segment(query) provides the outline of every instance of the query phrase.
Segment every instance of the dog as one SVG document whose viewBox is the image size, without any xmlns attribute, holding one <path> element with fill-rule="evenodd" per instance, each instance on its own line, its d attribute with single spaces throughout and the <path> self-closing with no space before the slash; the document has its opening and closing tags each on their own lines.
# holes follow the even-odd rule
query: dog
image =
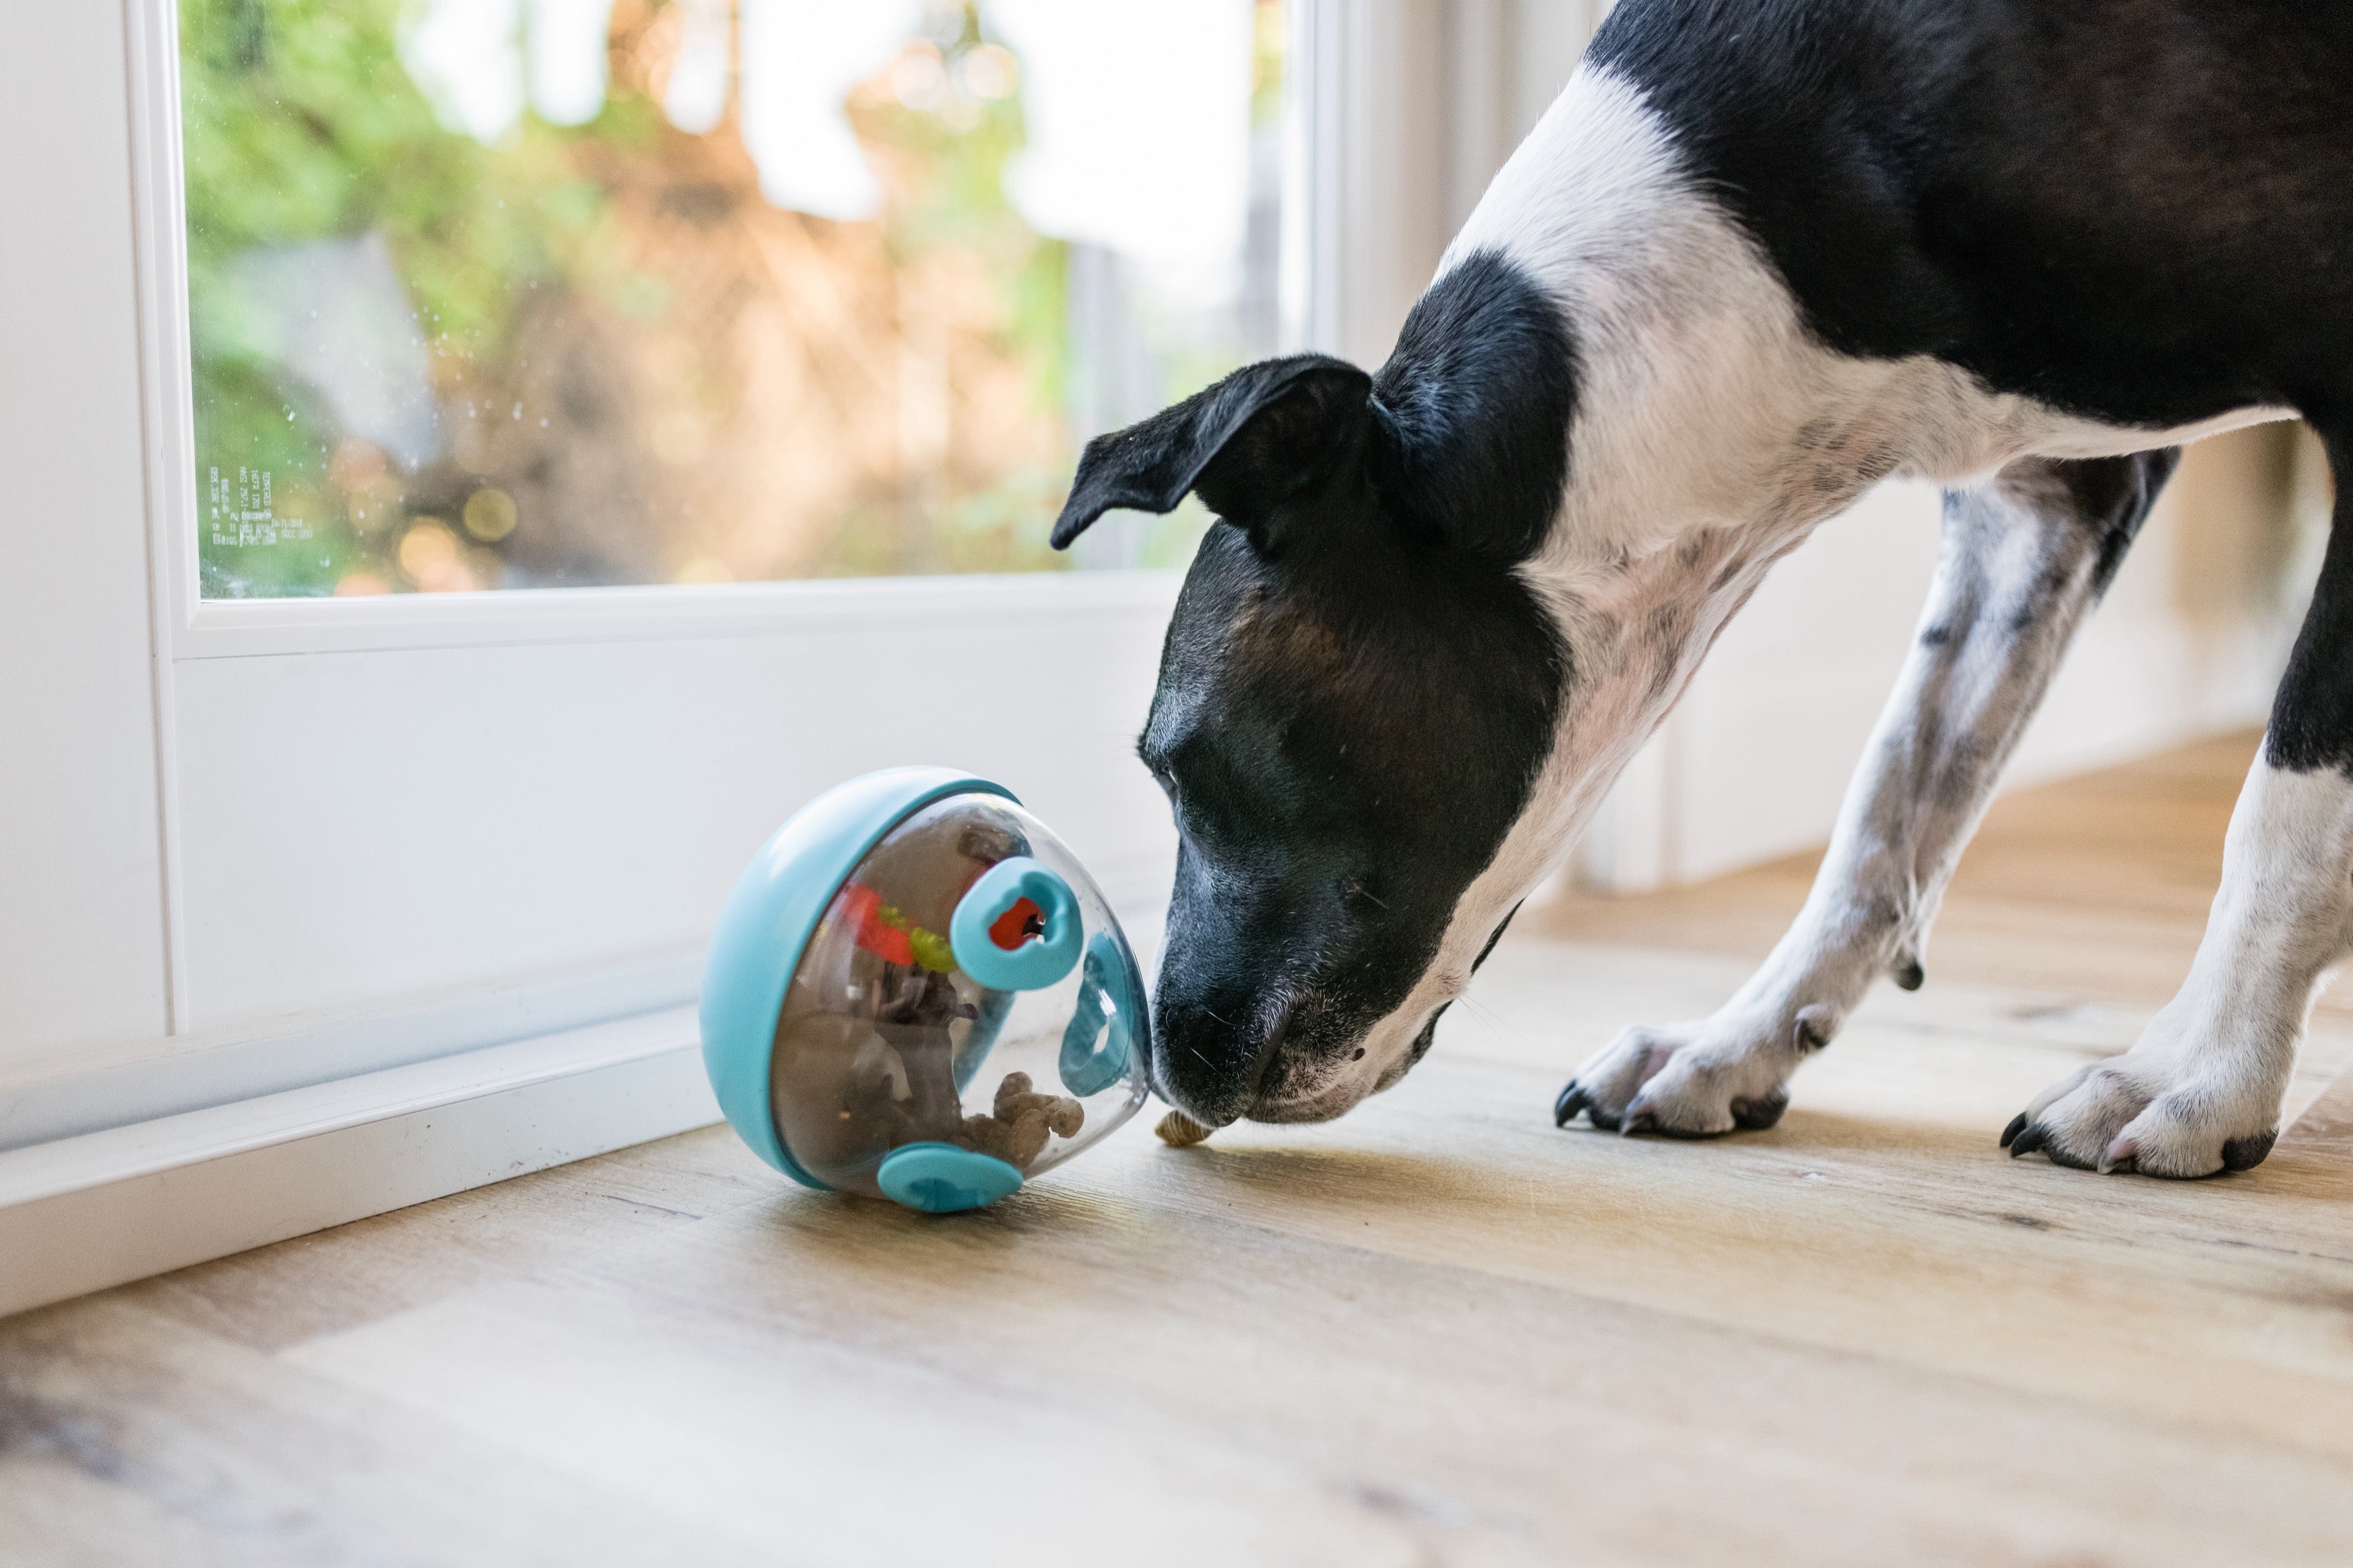
<svg viewBox="0 0 2353 1568">
<path fill-rule="evenodd" d="M 1828 1044 L 1877 975 L 1914 989 L 1944 888 L 2055 667 L 2110 579 L 2187 441 L 2254 422 L 2305 417 L 2343 473 L 2353 435 L 2353 9 L 2280 0 L 1625 0 L 1466 222 L 1377 374 L 1318 354 L 1267 360 L 1085 449 L 1051 541 L 1062 547 L 1110 507 L 1166 511 L 1191 490 L 1215 515 L 1177 599 L 1139 753 L 1169 797 L 1181 836 L 1150 1058 L 1159 1093 L 1202 1124 L 1328 1120 L 1398 1080 L 1430 1047 L 1436 1024 L 1773 563 L 1878 479 L 1909 474 L 1944 486 L 1941 553 L 1915 645 L 1854 777 L 1805 908 L 1755 976 L 1708 1019 L 1626 1031 L 1577 1068 L 1554 1113 L 1622 1132 L 1708 1136 L 1776 1122 L 1794 1068 Z M 2267 1154 L 2315 988 L 2353 944 L 2353 533 L 2342 493 L 2317 586 L 2229 830 L 2221 888 L 2187 982 L 2127 1053 L 2051 1085 L 2002 1133 L 2003 1145 L 2076 1168 L 2187 1178 L 2253 1166 Z"/>
</svg>

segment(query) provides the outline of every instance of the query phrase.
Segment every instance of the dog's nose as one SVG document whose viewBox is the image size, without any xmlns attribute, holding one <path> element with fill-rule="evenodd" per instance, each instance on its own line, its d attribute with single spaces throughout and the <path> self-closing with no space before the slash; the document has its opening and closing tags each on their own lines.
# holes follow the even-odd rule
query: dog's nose
<svg viewBox="0 0 2353 1568">
<path fill-rule="evenodd" d="M 1193 996 L 1176 992 L 1164 974 L 1155 1011 L 1152 1075 L 1155 1089 L 1165 1100 L 1207 1127 L 1223 1126 L 1242 1118 L 1258 1097 L 1261 1082 L 1281 1037 L 1281 1027 L 1257 1027 L 1252 999 L 1244 995 Z"/>
</svg>

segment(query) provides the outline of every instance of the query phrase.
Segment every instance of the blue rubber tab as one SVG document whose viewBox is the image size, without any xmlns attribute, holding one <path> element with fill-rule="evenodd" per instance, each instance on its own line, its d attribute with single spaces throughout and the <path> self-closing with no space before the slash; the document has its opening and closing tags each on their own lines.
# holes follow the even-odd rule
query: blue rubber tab
<svg viewBox="0 0 2353 1568">
<path fill-rule="evenodd" d="M 1135 1006 L 1125 980 L 1126 968 L 1114 936 L 1100 931 L 1087 941 L 1081 989 L 1073 1015 L 1065 1027 L 1058 1063 L 1060 1079 L 1071 1094 L 1082 1098 L 1092 1096 L 1127 1075 L 1131 1051 L 1128 1023 Z"/>
<path fill-rule="evenodd" d="M 1082 952 L 1082 921 L 1073 892 L 1059 875 L 1030 857 L 1012 857 L 993 866 L 972 885 L 954 910 L 949 925 L 950 945 L 958 966 L 976 983 L 998 991 L 1038 990 L 1060 982 L 1078 963 Z M 1025 897 L 1037 905 L 1043 917 L 1043 931 L 1010 950 L 997 945 L 989 929 Z"/>
<path fill-rule="evenodd" d="M 950 768 L 908 767 L 873 773 L 836 786 L 797 814 L 767 841 L 739 879 L 720 917 L 705 968 L 700 1011 L 705 1066 L 722 1110 L 742 1138 L 765 1162 L 807 1185 L 826 1188 L 791 1158 L 776 1128 L 770 1095 L 776 1030 L 786 989 L 809 940 L 843 882 L 873 846 L 914 812 L 946 795 L 976 792 L 1019 803 L 1004 786 Z"/>
<path fill-rule="evenodd" d="M 902 1145 L 885 1157 L 877 1172 L 877 1183 L 887 1196 L 903 1205 L 931 1214 L 956 1213 L 982 1207 L 1020 1189 L 1024 1179 L 1019 1170 L 1007 1162 L 944 1142 L 929 1142 Z"/>
</svg>

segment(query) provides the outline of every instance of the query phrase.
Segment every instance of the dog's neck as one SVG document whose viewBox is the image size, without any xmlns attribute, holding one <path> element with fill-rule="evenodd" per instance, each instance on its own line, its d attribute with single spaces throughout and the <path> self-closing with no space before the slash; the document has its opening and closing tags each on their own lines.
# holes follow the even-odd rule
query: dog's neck
<svg viewBox="0 0 2353 1568">
<path fill-rule="evenodd" d="M 1478 252 L 1499 252 L 1529 275 L 1560 309 L 1577 355 L 1577 391 L 1564 498 L 1544 544 L 1521 571 L 1558 622 L 1571 656 L 1569 705 L 1535 801 L 1497 858 L 1495 898 L 1515 897 L 1556 863 L 1617 775 L 1671 710 L 1723 626 L 1756 589 L 1771 564 L 1876 481 L 1900 470 L 1947 478 L 1996 467 L 2029 411 L 1996 408 L 1958 371 L 1932 360 L 1862 361 L 1831 353 L 1806 331 L 1796 302 L 1754 240 L 1683 170 L 1669 134 L 1635 89 L 1607 72 L 1582 68 L 1491 186 L 1441 263 L 1440 275 Z"/>
</svg>

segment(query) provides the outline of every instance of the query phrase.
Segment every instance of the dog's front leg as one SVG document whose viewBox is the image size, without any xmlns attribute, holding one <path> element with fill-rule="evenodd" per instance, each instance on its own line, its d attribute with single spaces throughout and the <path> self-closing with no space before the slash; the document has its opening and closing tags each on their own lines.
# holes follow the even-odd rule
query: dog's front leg
<svg viewBox="0 0 2353 1568">
<path fill-rule="evenodd" d="M 1755 975 L 1712 1017 L 1668 1026 L 1632 1026 L 1584 1063 L 1556 1101 L 1556 1119 L 1564 1125 L 1581 1110 L 1600 1128 L 1697 1136 L 1772 1126 L 1787 1106 L 1787 1079 L 1805 1057 L 1828 1044 L 1876 975 L 1889 973 L 1908 990 L 1921 984 L 1924 943 L 1952 868 L 1990 799 L 1999 775 L 2087 609 L 2098 597 L 2177 458 L 2173 450 L 2085 462 L 2021 459 L 1981 488 L 1947 493 L 1941 556 L 1914 648 L 1848 791 L 1830 847 L 1801 913 Z"/>
</svg>

